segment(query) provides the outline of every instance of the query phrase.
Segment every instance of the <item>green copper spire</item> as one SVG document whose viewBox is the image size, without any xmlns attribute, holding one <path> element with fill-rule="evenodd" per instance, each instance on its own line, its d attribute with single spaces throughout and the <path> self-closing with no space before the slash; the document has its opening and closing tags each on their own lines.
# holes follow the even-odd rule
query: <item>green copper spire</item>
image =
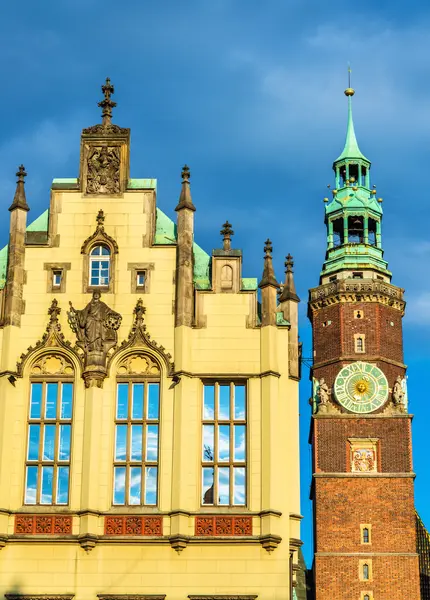
<svg viewBox="0 0 430 600">
<path fill-rule="evenodd" d="M 331 190 L 333 199 L 325 198 L 325 221 L 327 228 L 327 246 L 326 257 L 321 274 L 321 282 L 326 283 L 337 279 L 360 278 L 379 278 L 389 282 L 391 277 L 387 263 L 383 258 L 382 235 L 382 199 L 377 197 L 375 186 L 371 187 L 370 178 L 371 163 L 360 151 L 355 134 L 352 113 L 352 97 L 355 92 L 350 86 L 344 91 L 348 99 L 348 122 L 345 146 L 342 153 L 333 165 L 335 176 L 335 188 Z"/>
<path fill-rule="evenodd" d="M 369 163 L 371 162 L 361 153 L 359 148 L 355 133 L 352 112 L 352 98 L 356 91 L 349 87 L 344 92 L 348 99 L 348 117 L 346 139 L 344 148 L 340 156 L 336 159 L 335 163 L 349 159 L 360 159 Z"/>
</svg>

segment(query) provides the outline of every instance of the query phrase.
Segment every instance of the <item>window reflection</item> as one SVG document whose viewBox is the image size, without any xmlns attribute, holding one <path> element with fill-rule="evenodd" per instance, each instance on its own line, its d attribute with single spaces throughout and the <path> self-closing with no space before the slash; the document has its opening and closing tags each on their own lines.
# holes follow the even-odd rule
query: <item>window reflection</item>
<svg viewBox="0 0 430 600">
<path fill-rule="evenodd" d="M 113 504 L 134 505 L 157 505 L 157 469 L 159 441 L 159 383 L 155 383 L 127 381 L 118 383 L 117 388 L 117 397 L 115 433 L 114 474 Z"/>
<path fill-rule="evenodd" d="M 246 505 L 246 386 L 242 384 L 224 383 L 213 383 L 205 384 L 203 388 L 203 421 L 202 444 L 202 505 Z"/>
<path fill-rule="evenodd" d="M 69 484 L 71 452 L 71 428 L 73 401 L 73 382 L 51 382 L 32 382 L 30 388 L 30 399 L 26 462 L 25 489 L 24 500 L 25 504 L 69 504 Z"/>
</svg>

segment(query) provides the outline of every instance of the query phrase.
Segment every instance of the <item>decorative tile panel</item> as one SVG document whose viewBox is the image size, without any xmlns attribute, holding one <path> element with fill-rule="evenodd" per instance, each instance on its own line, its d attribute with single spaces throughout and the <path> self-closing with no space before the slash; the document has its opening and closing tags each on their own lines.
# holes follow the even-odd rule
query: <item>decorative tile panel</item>
<svg viewBox="0 0 430 600">
<path fill-rule="evenodd" d="M 68 535 L 72 534 L 72 516 L 68 515 L 15 515 L 15 534 L 22 535 Z"/>
<path fill-rule="evenodd" d="M 142 516 L 105 516 L 105 535 L 109 535 L 113 536 L 118 535 L 123 535 L 140 536 L 144 535 L 149 536 L 159 536 L 163 535 L 162 526 L 162 517 Z"/>
<path fill-rule="evenodd" d="M 243 536 L 252 535 L 252 517 L 246 516 L 235 516 L 223 515 L 221 516 L 214 516 L 196 517 L 195 522 L 195 535 L 200 536 Z"/>
</svg>

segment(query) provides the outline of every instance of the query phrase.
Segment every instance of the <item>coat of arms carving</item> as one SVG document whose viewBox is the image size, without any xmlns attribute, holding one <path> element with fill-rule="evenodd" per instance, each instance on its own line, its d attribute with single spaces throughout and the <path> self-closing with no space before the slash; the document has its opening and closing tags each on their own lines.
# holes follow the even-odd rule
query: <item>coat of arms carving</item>
<svg viewBox="0 0 430 600">
<path fill-rule="evenodd" d="M 114 146 L 110 147 L 105 145 L 101 146 L 93 146 L 89 148 L 87 163 L 87 179 L 86 192 L 92 194 L 96 193 L 101 194 L 116 193 L 120 193 L 120 146 Z"/>
</svg>

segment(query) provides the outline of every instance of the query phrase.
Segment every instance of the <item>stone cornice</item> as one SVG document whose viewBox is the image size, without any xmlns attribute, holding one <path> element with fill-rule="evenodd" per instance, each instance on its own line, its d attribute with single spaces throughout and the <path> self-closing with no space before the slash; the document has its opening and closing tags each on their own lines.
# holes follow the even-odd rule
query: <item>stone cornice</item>
<svg viewBox="0 0 430 600">
<path fill-rule="evenodd" d="M 309 294 L 309 311 L 311 312 L 330 305 L 349 302 L 377 302 L 388 305 L 404 314 L 404 311 L 406 303 L 403 298 L 403 289 L 383 281 L 367 279 L 369 280 L 339 280 L 310 289 Z"/>
<path fill-rule="evenodd" d="M 327 366 L 333 364 L 345 362 L 357 362 L 357 354 L 354 355 L 342 355 L 338 357 L 324 361 L 318 362 L 313 363 L 312 368 L 313 370 L 319 368 Z M 402 368 L 407 369 L 407 365 L 403 363 L 378 355 L 370 356 L 372 355 L 366 355 L 366 362 L 382 362 L 396 366 Z"/>
</svg>

